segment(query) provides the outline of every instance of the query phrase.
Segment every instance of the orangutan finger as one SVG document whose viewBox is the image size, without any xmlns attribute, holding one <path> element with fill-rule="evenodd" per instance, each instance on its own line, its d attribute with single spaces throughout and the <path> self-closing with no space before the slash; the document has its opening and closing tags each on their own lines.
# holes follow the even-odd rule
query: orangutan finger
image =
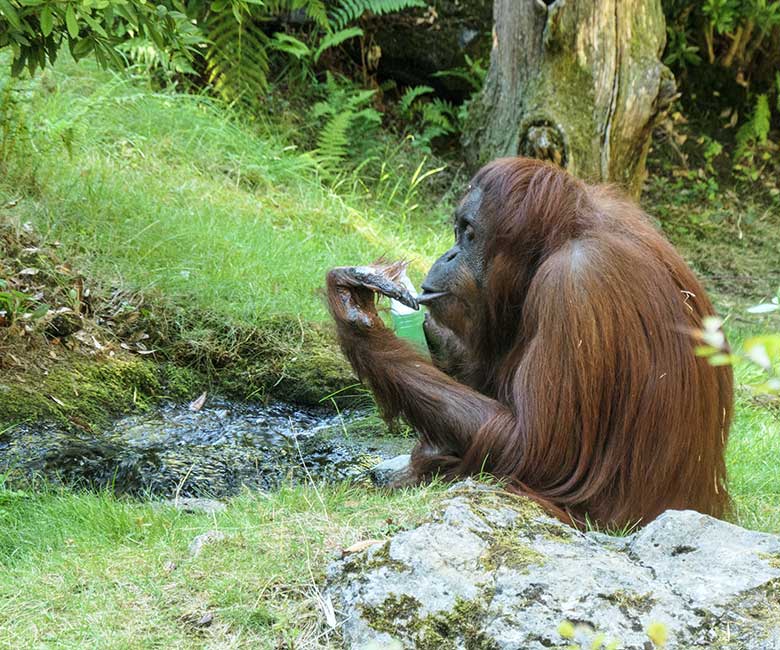
<svg viewBox="0 0 780 650">
<path fill-rule="evenodd" d="M 386 269 L 369 266 L 347 267 L 342 268 L 344 274 L 352 282 L 351 286 L 366 287 L 376 292 L 396 300 L 413 309 L 419 309 L 416 298 L 412 295 L 408 289 L 393 279 L 390 274 L 395 275 L 395 264 Z"/>
</svg>

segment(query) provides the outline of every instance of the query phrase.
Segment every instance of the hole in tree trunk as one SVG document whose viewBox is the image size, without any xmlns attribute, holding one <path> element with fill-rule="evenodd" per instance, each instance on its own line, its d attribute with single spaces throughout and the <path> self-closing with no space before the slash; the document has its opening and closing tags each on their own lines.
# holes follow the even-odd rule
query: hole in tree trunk
<svg viewBox="0 0 780 650">
<path fill-rule="evenodd" d="M 520 137 L 519 151 L 521 155 L 552 162 L 565 168 L 567 164 L 567 158 L 565 145 L 563 137 L 558 128 L 547 120 L 531 124 Z"/>
</svg>

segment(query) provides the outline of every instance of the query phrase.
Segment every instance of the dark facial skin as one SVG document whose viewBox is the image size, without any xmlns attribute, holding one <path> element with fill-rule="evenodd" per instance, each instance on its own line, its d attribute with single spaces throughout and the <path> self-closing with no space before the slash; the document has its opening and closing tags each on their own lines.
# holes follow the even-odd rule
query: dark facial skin
<svg viewBox="0 0 780 650">
<path fill-rule="evenodd" d="M 483 194 L 479 187 L 470 187 L 455 211 L 454 229 L 455 233 L 455 244 L 434 263 L 422 284 L 423 293 L 418 299 L 419 303 L 427 306 L 435 319 L 441 324 L 454 329 L 462 329 L 456 326 L 456 321 L 461 320 L 457 313 L 474 306 L 474 291 L 480 287 L 484 270 L 484 225 L 479 217 Z"/>
</svg>

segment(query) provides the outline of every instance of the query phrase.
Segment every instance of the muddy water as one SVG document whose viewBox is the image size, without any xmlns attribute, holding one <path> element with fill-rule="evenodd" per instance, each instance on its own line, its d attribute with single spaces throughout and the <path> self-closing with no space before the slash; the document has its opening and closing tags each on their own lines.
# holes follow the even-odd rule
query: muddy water
<svg viewBox="0 0 780 650">
<path fill-rule="evenodd" d="M 404 441 L 389 445 L 387 441 L 358 439 L 345 432 L 364 415 L 357 413 L 336 414 L 322 410 L 304 409 L 281 403 L 264 405 L 212 401 L 196 413 L 185 405 L 169 405 L 147 414 L 121 418 L 109 430 L 97 434 L 67 431 L 53 426 L 19 426 L 0 436 L 0 473 L 8 473 L 10 479 L 25 480 L 39 476 L 68 484 L 80 484 L 92 487 L 109 487 L 119 493 L 162 496 L 224 496 L 237 493 L 243 489 L 271 489 L 283 480 L 362 480 L 370 467 L 380 460 L 403 451 Z"/>
</svg>

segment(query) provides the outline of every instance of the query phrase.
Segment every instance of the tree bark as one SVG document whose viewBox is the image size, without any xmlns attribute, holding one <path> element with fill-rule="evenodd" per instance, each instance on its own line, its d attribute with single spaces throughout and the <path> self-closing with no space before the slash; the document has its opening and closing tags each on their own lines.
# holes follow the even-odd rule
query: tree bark
<svg viewBox="0 0 780 650">
<path fill-rule="evenodd" d="M 494 0 L 494 27 L 490 69 L 482 93 L 472 102 L 464 132 L 464 146 L 468 162 L 476 167 L 498 156 L 525 155 L 555 161 L 586 180 L 615 182 L 637 196 L 645 176 L 645 161 L 655 123 L 667 110 L 676 93 L 673 75 L 659 60 L 665 44 L 665 23 L 660 0 Z"/>
</svg>

